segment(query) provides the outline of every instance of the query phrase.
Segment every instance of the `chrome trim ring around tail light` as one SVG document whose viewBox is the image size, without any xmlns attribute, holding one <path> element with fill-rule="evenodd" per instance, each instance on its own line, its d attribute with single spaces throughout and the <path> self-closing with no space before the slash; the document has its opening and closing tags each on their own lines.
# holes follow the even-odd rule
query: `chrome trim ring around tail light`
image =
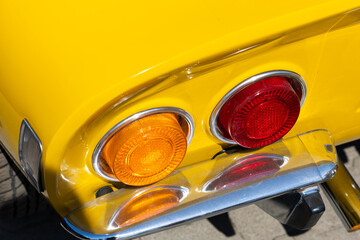
<svg viewBox="0 0 360 240">
<path fill-rule="evenodd" d="M 333 146 L 331 137 L 326 130 L 317 130 L 282 140 L 260 149 L 255 150 L 251 153 L 232 148 L 220 153 L 212 159 L 178 170 L 164 179 L 147 187 L 120 189 L 91 201 L 68 214 L 63 222 L 66 228 L 77 235 L 92 239 L 102 239 L 112 237 L 120 239 L 129 239 L 165 229 L 186 222 L 214 215 L 264 199 L 273 197 L 294 190 L 299 189 L 329 180 L 335 173 L 337 165 L 335 150 L 329 153 L 329 145 Z M 152 205 L 148 208 L 146 204 L 153 204 L 153 201 L 145 201 L 136 198 L 143 193 L 164 188 L 179 191 L 179 188 L 187 194 L 180 194 L 176 203 L 161 211 Z M 148 214 L 145 218 L 141 215 L 141 220 L 125 226 L 120 226 L 113 223 L 114 216 L 123 211 L 122 206 L 131 207 L 131 202 L 136 203 L 133 209 L 155 209 L 154 214 Z M 166 204 L 168 200 L 164 197 L 157 202 Z M 90 222 L 83 219 L 98 219 Z M 145 206 L 137 207 L 139 202 Z M 139 214 L 144 214 L 140 210 Z"/>
<path fill-rule="evenodd" d="M 221 133 L 218 128 L 217 123 L 220 111 L 225 104 L 233 97 L 242 90 L 251 85 L 257 82 L 268 78 L 277 77 L 284 77 L 288 79 L 292 87 L 299 97 L 301 95 L 300 102 L 300 106 L 302 106 L 305 100 L 306 94 L 306 84 L 304 80 L 301 76 L 296 73 L 290 71 L 280 70 L 273 70 L 275 71 L 270 71 L 258 74 L 247 79 L 242 82 L 232 89 L 221 99 L 212 112 L 210 119 L 209 125 L 211 134 L 223 142 L 231 144 L 237 144 L 236 142 L 225 137 Z"/>
<path fill-rule="evenodd" d="M 31 183 L 37 190 L 39 192 L 43 191 L 41 179 L 41 170 L 40 172 L 42 153 L 43 149 L 42 148 L 42 144 L 39 138 L 29 123 L 25 118 L 21 124 L 19 140 L 19 156 L 20 164 L 24 172 L 26 177 L 28 178 Z"/>
<path fill-rule="evenodd" d="M 189 145 L 192 139 L 194 131 L 194 123 L 193 119 L 190 114 L 185 111 L 185 110 L 173 107 L 162 107 L 160 108 L 149 109 L 135 114 L 125 119 L 118 123 L 107 132 L 101 139 L 96 146 L 92 158 L 92 162 L 93 168 L 98 175 L 103 178 L 115 182 L 120 182 L 119 180 L 102 169 L 100 162 L 101 153 L 103 149 L 106 144 L 118 131 L 139 119 L 152 115 L 164 113 L 171 113 L 175 114 L 181 118 L 183 122 L 183 126 L 186 133 L 187 146 Z"/>
</svg>

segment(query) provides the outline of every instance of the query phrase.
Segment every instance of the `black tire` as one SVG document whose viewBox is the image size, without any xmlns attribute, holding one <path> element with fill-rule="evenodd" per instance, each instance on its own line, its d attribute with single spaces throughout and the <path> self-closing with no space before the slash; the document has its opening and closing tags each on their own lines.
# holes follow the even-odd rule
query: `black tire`
<svg viewBox="0 0 360 240">
<path fill-rule="evenodd" d="M 23 175 L 19 169 L 15 165 L 10 158 L 0 146 L 0 219 L 16 219 L 21 218 L 32 215 L 37 212 L 42 211 L 48 208 L 49 206 L 43 198 L 28 181 Z"/>
</svg>

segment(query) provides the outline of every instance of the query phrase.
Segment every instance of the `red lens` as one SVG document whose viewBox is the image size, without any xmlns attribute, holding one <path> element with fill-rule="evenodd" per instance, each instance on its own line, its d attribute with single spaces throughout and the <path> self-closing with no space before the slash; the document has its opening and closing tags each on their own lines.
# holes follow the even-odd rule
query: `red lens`
<svg viewBox="0 0 360 240">
<path fill-rule="evenodd" d="M 221 109 L 217 121 L 218 127 L 224 138 L 235 141 L 240 145 L 249 148 L 259 148 L 270 144 L 276 141 L 285 135 L 292 127 L 295 123 L 299 114 L 300 108 L 300 103 L 299 98 L 286 77 L 271 77 L 254 83 L 243 89 L 228 100 Z"/>
</svg>

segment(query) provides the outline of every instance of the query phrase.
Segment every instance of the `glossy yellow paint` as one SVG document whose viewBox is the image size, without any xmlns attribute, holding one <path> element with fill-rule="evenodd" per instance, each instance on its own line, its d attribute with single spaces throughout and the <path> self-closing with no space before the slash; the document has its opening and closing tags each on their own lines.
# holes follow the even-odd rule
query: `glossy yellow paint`
<svg viewBox="0 0 360 240">
<path fill-rule="evenodd" d="M 42 167 L 46 195 L 60 214 L 64 216 L 71 210 L 93 199 L 97 188 L 110 184 L 94 174 L 92 167 L 92 153 L 97 143 L 108 130 L 123 119 L 143 110 L 160 107 L 178 107 L 190 113 L 195 121 L 195 134 L 181 167 L 207 160 L 222 149 L 219 141 L 210 135 L 209 120 L 211 112 L 221 98 L 236 85 L 247 78 L 262 72 L 274 70 L 284 70 L 293 71 L 301 75 L 307 83 L 308 93 L 298 121 L 288 136 L 320 128 L 330 130 L 337 144 L 360 137 L 360 132 L 359 71 L 356 57 L 360 55 L 360 34 L 358 2 L 353 0 L 250 1 L 220 1 L 144 1 L 140 2 L 58 1 L 0 1 L 0 140 L 18 161 L 17 142 L 22 119 L 26 117 L 44 144 Z"/>
</svg>

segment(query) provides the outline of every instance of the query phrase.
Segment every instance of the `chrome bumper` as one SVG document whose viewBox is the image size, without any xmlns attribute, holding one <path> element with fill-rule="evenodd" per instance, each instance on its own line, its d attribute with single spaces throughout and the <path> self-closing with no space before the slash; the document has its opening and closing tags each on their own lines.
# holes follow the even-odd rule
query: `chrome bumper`
<svg viewBox="0 0 360 240">
<path fill-rule="evenodd" d="M 64 227 L 76 235 L 84 238 L 99 239 L 114 237 L 121 239 L 129 239 L 169 228 L 179 224 L 211 216 L 267 198 L 275 196 L 293 190 L 320 183 L 329 180 L 335 173 L 337 166 L 335 148 L 328 132 L 324 130 L 317 130 L 283 140 L 258 150 L 254 151 L 234 149 L 225 151 L 208 161 L 179 170 L 163 180 L 150 186 L 133 189 L 120 189 L 89 202 L 67 215 L 64 221 Z M 161 189 L 171 189 L 179 194 L 179 203 L 172 208 L 134 224 L 128 225 L 118 225 L 116 220 L 122 211 L 129 207 L 129 203 L 142 201 L 141 196 L 151 197 L 151 193 Z"/>
</svg>

